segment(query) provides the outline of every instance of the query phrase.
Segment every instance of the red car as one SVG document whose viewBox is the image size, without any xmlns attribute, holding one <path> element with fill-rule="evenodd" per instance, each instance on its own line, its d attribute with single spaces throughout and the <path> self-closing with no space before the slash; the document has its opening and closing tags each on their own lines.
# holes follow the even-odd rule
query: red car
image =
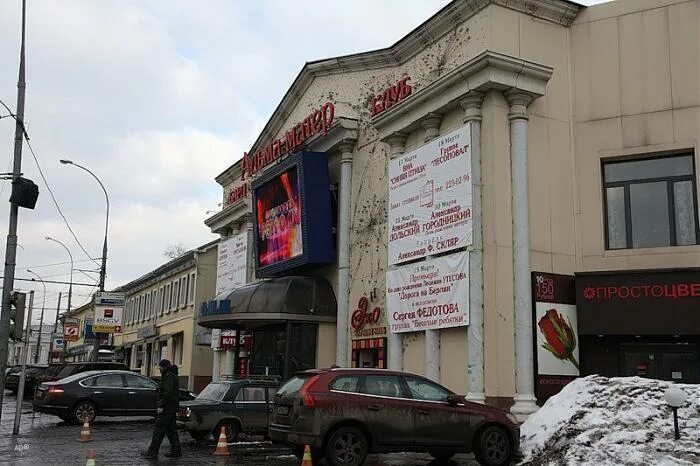
<svg viewBox="0 0 700 466">
<path fill-rule="evenodd" d="M 313 456 L 319 459 L 323 456 L 330 465 L 362 465 L 368 453 L 389 452 L 427 452 L 440 461 L 446 461 L 458 452 L 473 452 L 481 464 L 492 466 L 509 464 L 519 449 L 519 426 L 514 416 L 498 409 L 471 402 L 436 383 L 418 375 L 377 369 L 318 369 L 299 373 L 279 389 L 274 398 L 269 433 L 273 442 L 291 446 L 297 456 L 302 457 L 305 445 L 310 445 Z"/>
</svg>

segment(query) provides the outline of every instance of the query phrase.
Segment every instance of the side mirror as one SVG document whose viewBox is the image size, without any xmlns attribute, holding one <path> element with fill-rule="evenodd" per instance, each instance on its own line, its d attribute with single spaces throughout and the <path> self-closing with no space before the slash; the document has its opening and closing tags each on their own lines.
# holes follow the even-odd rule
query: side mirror
<svg viewBox="0 0 700 466">
<path fill-rule="evenodd" d="M 462 404 L 464 404 L 465 400 L 465 397 L 461 395 L 455 394 L 449 394 L 447 398 L 447 403 L 451 405 L 452 406 L 456 406 Z"/>
</svg>

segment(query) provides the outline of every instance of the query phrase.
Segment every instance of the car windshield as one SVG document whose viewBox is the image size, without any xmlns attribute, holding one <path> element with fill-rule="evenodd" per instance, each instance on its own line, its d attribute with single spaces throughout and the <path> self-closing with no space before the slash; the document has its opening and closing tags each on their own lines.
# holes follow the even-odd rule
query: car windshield
<svg viewBox="0 0 700 466">
<path fill-rule="evenodd" d="M 278 390 L 277 395 L 281 396 L 285 396 L 289 394 L 295 393 L 299 391 L 303 385 L 305 381 L 311 377 L 311 374 L 298 374 L 288 381 Z"/>
<path fill-rule="evenodd" d="M 229 384 L 221 383 L 211 383 L 202 390 L 196 398 L 200 400 L 221 401 L 227 392 L 229 388 Z"/>
</svg>

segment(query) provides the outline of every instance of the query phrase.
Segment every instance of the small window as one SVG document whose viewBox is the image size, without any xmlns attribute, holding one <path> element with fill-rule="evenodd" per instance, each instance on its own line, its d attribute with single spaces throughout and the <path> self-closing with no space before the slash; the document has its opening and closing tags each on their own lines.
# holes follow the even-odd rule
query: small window
<svg viewBox="0 0 700 466">
<path fill-rule="evenodd" d="M 93 386 L 99 387 L 116 388 L 123 388 L 124 386 L 123 380 L 121 374 L 106 374 L 95 378 L 96 380 Z"/>
<path fill-rule="evenodd" d="M 263 403 L 266 401 L 265 396 L 265 387 L 257 387 L 247 386 L 239 389 L 235 399 L 236 402 L 242 402 L 240 401 L 251 402 L 259 402 Z"/>
<path fill-rule="evenodd" d="M 606 235 L 606 249 L 650 248 L 657 247 L 691 245 L 698 244 L 698 229 L 694 158 L 692 154 L 608 162 L 603 163 L 604 198 Z"/>
<path fill-rule="evenodd" d="M 351 392 L 353 393 L 358 392 L 359 378 L 358 376 L 340 376 L 331 382 L 329 388 L 332 390 L 344 392 Z"/>
<path fill-rule="evenodd" d="M 450 392 L 442 387 L 426 380 L 412 377 L 406 377 L 406 382 L 408 386 L 412 399 L 431 401 L 447 401 L 447 398 Z"/>
<path fill-rule="evenodd" d="M 368 375 L 365 378 L 364 388 L 363 393 L 373 395 L 388 397 L 401 397 L 403 394 L 399 377 L 398 376 Z"/>
</svg>

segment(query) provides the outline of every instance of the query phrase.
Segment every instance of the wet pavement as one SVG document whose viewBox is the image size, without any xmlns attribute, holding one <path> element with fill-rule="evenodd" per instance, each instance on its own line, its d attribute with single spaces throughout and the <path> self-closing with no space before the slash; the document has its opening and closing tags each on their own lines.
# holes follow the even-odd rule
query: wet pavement
<svg viewBox="0 0 700 466">
<path fill-rule="evenodd" d="M 131 465 L 150 464 L 138 455 L 148 447 L 153 427 L 153 418 L 133 417 L 99 417 L 91 427 L 93 442 L 79 443 L 81 425 L 67 425 L 56 417 L 33 412 L 30 400 L 24 401 L 19 436 L 12 436 L 16 397 L 6 392 L 2 409 L 2 418 L 0 422 L 0 465 L 85 465 L 88 449 L 95 449 L 96 465 Z M 195 443 L 185 432 L 180 434 L 183 447 L 183 457 L 178 459 L 167 459 L 162 456 L 168 449 L 167 438 L 161 448 L 161 459 L 149 463 L 155 465 L 261 465 L 284 466 L 299 465 L 298 461 L 288 449 L 265 442 L 245 442 L 228 445 L 232 456 L 224 458 L 213 457 L 214 443 Z M 437 465 L 427 454 L 370 455 L 366 464 L 370 466 Z M 478 465 L 471 455 L 457 455 L 450 465 L 471 466 Z"/>
</svg>

